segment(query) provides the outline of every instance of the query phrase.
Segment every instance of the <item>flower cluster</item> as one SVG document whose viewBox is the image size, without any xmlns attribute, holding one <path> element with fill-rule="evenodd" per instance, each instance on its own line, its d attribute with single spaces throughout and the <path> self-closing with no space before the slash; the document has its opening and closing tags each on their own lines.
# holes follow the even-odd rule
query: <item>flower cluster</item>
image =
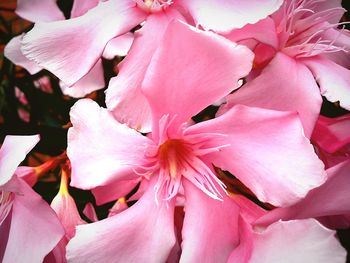
<svg viewBox="0 0 350 263">
<path fill-rule="evenodd" d="M 346 253 L 334 230 L 350 228 L 350 113 L 350 33 L 341 19 L 345 11 L 337 0 L 74 0 L 69 14 L 63 14 L 56 1 L 18 0 L 15 14 L 35 24 L 25 32 L 12 38 L 4 49 L 5 57 L 34 76 L 29 81 L 49 98 L 57 91 L 51 84 L 57 80 L 62 99 L 76 102 L 70 108 L 69 123 L 64 125 L 67 147 L 35 165 L 23 161 L 40 140 L 40 135 L 6 135 L 0 150 L 0 262 L 157 262 L 232 262 L 255 263 L 304 262 L 346 262 Z M 27 93 L 16 86 L 12 91 L 21 106 L 17 113 L 24 122 L 32 123 L 31 109 L 42 102 L 26 98 Z M 43 199 L 32 188 L 46 183 L 60 181 L 57 195 Z M 346 113 L 332 119 L 321 114 L 321 107 L 326 103 L 334 103 Z M 93 194 L 93 201 L 81 200 L 81 196 L 69 194 L 77 189 Z M 109 203 L 109 214 L 101 216 L 96 210 Z M 107 74 L 107 63 L 113 64 L 112 74 Z M 100 100 L 96 94 L 106 94 Z"/>
</svg>

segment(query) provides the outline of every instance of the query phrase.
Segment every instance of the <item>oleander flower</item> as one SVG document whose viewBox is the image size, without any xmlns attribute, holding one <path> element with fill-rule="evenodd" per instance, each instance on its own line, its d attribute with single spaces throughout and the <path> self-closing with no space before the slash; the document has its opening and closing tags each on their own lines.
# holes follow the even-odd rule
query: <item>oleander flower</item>
<svg viewBox="0 0 350 263">
<path fill-rule="evenodd" d="M 6 136 L 5 140 L 0 150 L 0 233 L 1 237 L 0 242 L 0 260 L 5 263 L 10 262 L 27 262 L 29 258 L 32 262 L 42 262 L 44 258 L 56 245 L 63 236 L 64 231 L 54 212 L 44 200 L 36 193 L 31 188 L 26 182 L 14 175 L 16 168 L 24 159 L 26 155 L 35 145 L 40 140 L 37 134 L 32 136 Z"/>
<path fill-rule="evenodd" d="M 348 30 L 336 28 L 343 23 L 338 23 L 344 11 L 339 1 L 333 0 L 287 0 L 276 13 L 254 25 L 248 25 L 241 29 L 232 31 L 227 37 L 233 41 L 245 43 L 253 49 L 256 55 L 255 64 L 255 70 L 244 87 L 228 97 L 228 102 L 222 111 L 229 108 L 233 105 L 238 104 L 288 111 L 298 111 L 304 126 L 306 136 L 310 138 L 319 114 L 322 102 L 321 95 L 326 97 L 331 102 L 339 101 L 341 108 L 350 109 L 350 79 L 349 62 L 350 34 Z"/>
<path fill-rule="evenodd" d="M 70 111 L 73 127 L 69 129 L 67 153 L 72 163 L 72 186 L 84 189 L 103 187 L 105 191 L 115 192 L 113 186 L 117 183 L 148 181 L 145 192 L 136 204 L 124 211 L 101 221 L 87 225 L 78 226 L 76 234 L 69 243 L 67 249 L 68 261 L 75 262 L 115 261 L 120 262 L 164 262 L 169 258 L 180 256 L 180 260 L 188 262 L 216 258 L 219 262 L 227 260 L 231 252 L 240 242 L 237 228 L 239 211 L 237 204 L 226 195 L 224 185 L 216 176 L 214 167 L 219 167 L 232 173 L 253 190 L 260 200 L 283 206 L 299 201 L 309 190 L 323 183 L 326 178 L 322 163 L 317 157 L 309 141 L 303 136 L 300 121 L 295 113 L 283 112 L 240 106 L 235 107 L 218 118 L 196 124 L 189 119 L 237 87 L 239 79 L 250 71 L 253 57 L 249 50 L 214 34 L 198 30 L 174 20 L 169 26 L 159 47 L 153 57 L 142 86 L 142 91 L 152 110 L 152 132 L 146 136 L 115 120 L 110 112 L 88 99 L 79 100 Z M 174 227 L 174 215 L 175 203 L 178 193 L 185 197 L 185 214 L 181 238 L 176 238 Z M 215 47 L 216 53 L 208 52 Z M 178 244 L 182 239 L 181 252 Z"/>
</svg>

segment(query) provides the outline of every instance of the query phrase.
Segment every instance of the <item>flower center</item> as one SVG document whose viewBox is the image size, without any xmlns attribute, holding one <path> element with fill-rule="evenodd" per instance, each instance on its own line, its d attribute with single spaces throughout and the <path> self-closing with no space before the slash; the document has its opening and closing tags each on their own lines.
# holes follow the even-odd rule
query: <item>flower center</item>
<svg viewBox="0 0 350 263">
<path fill-rule="evenodd" d="M 14 196 L 12 192 L 8 192 L 1 190 L 0 191 L 0 225 L 1 225 L 3 221 L 4 221 L 11 210 Z"/>
<path fill-rule="evenodd" d="M 336 29 L 340 25 L 345 23 L 339 23 L 331 24 L 327 21 L 340 17 L 343 12 L 342 7 L 335 7 L 320 11 L 314 11 L 318 4 L 326 0 L 292 0 L 286 2 L 281 10 L 283 18 L 278 28 L 281 47 L 288 54 L 292 56 L 303 57 L 308 57 L 317 55 L 323 53 L 330 53 L 344 50 L 344 47 L 336 45 L 338 39 L 344 31 L 340 30 L 338 35 L 330 37 L 332 38 L 327 37 L 327 31 L 332 28 Z"/>
<path fill-rule="evenodd" d="M 141 9 L 148 12 L 158 12 L 165 9 L 166 8 L 172 4 L 174 2 L 171 0 L 134 0 Z"/>
<path fill-rule="evenodd" d="M 168 115 L 164 115 L 159 122 L 159 135 L 152 145 L 149 145 L 145 153 L 145 165 L 133 170 L 138 174 L 148 178 L 152 176 L 158 176 L 158 180 L 155 186 L 156 200 L 158 202 L 159 197 L 164 200 L 169 200 L 177 195 L 182 184 L 183 177 L 192 183 L 206 194 L 214 199 L 222 200 L 222 192 L 225 192 L 225 186 L 217 177 L 212 168 L 211 163 L 205 162 L 202 157 L 211 153 L 216 152 L 229 145 L 223 143 L 222 138 L 226 136 L 224 134 L 210 133 L 186 134 L 187 126 L 185 123 L 176 130 L 172 126 L 174 118 L 170 120 Z M 224 191 L 219 190 L 220 188 Z"/>
</svg>

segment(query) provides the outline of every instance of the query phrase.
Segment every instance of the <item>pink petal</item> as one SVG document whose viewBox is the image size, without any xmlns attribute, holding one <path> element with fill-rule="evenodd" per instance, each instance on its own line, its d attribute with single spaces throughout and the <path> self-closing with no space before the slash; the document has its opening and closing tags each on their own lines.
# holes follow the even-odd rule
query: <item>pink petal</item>
<svg viewBox="0 0 350 263">
<path fill-rule="evenodd" d="M 148 138 L 129 128 L 125 125 L 118 123 L 106 109 L 101 108 L 94 101 L 87 99 L 81 99 L 72 107 L 70 115 L 73 127 L 68 130 L 68 144 L 67 153 L 72 165 L 72 170 L 71 185 L 83 189 L 90 189 L 120 180 L 131 180 L 139 177 L 133 172 L 133 168 L 143 164 L 145 145 L 151 141 Z"/>
<path fill-rule="evenodd" d="M 231 252 L 239 244 L 238 225 L 239 208 L 234 202 L 224 195 L 223 201 L 215 200 L 209 197 L 187 180 L 183 180 L 186 195 L 185 212 L 185 218 L 183 224 L 182 237 L 183 235 L 181 262 L 213 262 L 214 258 L 216 262 L 226 262 Z"/>
<path fill-rule="evenodd" d="M 213 33 L 201 31 L 177 21 L 173 21 L 169 26 L 159 47 L 153 57 L 148 69 L 144 80 L 142 89 L 149 102 L 152 109 L 153 121 L 155 125 L 152 132 L 156 134 L 155 128 L 163 115 L 169 114 L 169 119 L 178 116 L 174 121 L 174 127 L 188 120 L 206 107 L 222 98 L 231 91 L 238 87 L 238 80 L 248 74 L 252 65 L 253 55 L 251 51 L 245 47 L 234 44 L 227 40 Z"/>
<path fill-rule="evenodd" d="M 331 102 L 335 102 L 339 101 L 341 107 L 350 110 L 350 70 L 347 69 L 327 59 L 319 57 L 312 57 L 314 58 L 302 59 L 303 63 L 310 69 L 320 86 L 321 94 L 327 98 Z"/>
<path fill-rule="evenodd" d="M 315 129 L 312 135 L 312 139 L 318 146 L 324 150 L 329 153 L 334 153 L 339 150 L 343 147 L 350 143 L 350 114 L 348 114 L 343 116 L 335 118 L 328 118 L 323 116 L 319 116 L 319 118 L 316 124 Z"/>
<path fill-rule="evenodd" d="M 349 174 L 350 168 L 350 160 L 337 165 L 327 170 L 329 178 L 323 185 L 310 191 L 306 197 L 299 202 L 292 206 L 284 208 L 275 209 L 255 222 L 257 224 L 266 225 L 281 219 L 286 220 L 295 219 L 314 218 L 333 215 L 337 215 L 350 214 L 350 204 L 348 201 L 350 198 L 349 188 L 350 190 L 350 178 Z"/>
<path fill-rule="evenodd" d="M 26 156 L 39 141 L 40 139 L 39 135 L 33 135 L 31 136 L 6 136 L 0 150 L 0 186 L 1 186 L 8 182 L 12 177 L 18 165 L 24 160 Z"/>
<path fill-rule="evenodd" d="M 135 39 L 128 55 L 118 66 L 119 72 L 117 77 L 112 78 L 106 91 L 106 100 L 107 108 L 112 111 L 115 118 L 122 123 L 126 123 L 131 127 L 143 132 L 150 132 L 152 128 L 151 113 L 149 105 L 145 97 L 141 92 L 141 86 L 143 79 L 152 57 L 163 36 L 169 22 L 174 18 L 180 17 L 180 14 L 171 10 L 154 14 L 148 16 L 145 24 L 140 30 L 135 32 Z"/>
<path fill-rule="evenodd" d="M 248 24 L 241 28 L 232 31 L 228 34 L 224 36 L 234 42 L 236 42 L 248 39 L 254 39 L 260 42 L 271 46 L 278 49 L 278 40 L 277 36 L 276 27 L 274 20 L 268 17 L 254 24 Z"/>
<path fill-rule="evenodd" d="M 109 202 L 117 200 L 117 199 L 125 196 L 129 193 L 130 193 L 132 189 L 136 187 L 136 186 L 140 180 L 136 179 L 137 180 L 126 180 L 124 181 L 118 180 L 114 182 L 111 182 L 107 185 L 99 186 L 95 188 L 91 189 L 96 201 L 96 204 L 99 205 L 105 204 Z"/>
<path fill-rule="evenodd" d="M 226 105 L 219 111 L 223 112 L 228 109 L 237 104 L 241 104 L 249 106 L 285 111 L 297 111 L 300 115 L 301 120 L 303 124 L 305 134 L 308 138 L 310 137 L 319 114 L 322 102 L 322 99 L 319 93 L 319 89 L 311 73 L 303 64 L 296 61 L 281 53 L 277 53 L 275 57 L 257 78 L 249 82 L 236 92 L 228 96 Z"/>
<path fill-rule="evenodd" d="M 15 197 L 12 210 L 11 228 L 10 229 L 6 250 L 2 262 L 25 262 L 29 259 L 33 262 L 41 262 L 44 258 L 56 245 L 60 241 L 64 234 L 64 231 L 57 218 L 55 213 L 43 199 L 37 194 L 24 182 L 14 177 L 13 180 L 15 180 L 19 188 L 19 192 Z"/>
<path fill-rule="evenodd" d="M 74 0 L 71 12 L 71 18 L 78 17 L 83 15 L 91 9 L 97 6 L 100 1 L 98 0 Z"/>
<path fill-rule="evenodd" d="M 35 23 L 38 22 L 48 22 L 53 21 L 64 20 L 65 18 L 62 12 L 58 7 L 55 0 L 44 0 L 46 1 L 38 0 L 18 0 L 17 3 L 16 14 L 25 19 Z"/>
<path fill-rule="evenodd" d="M 158 206 L 155 201 L 154 185 L 156 180 L 153 180 L 145 195 L 134 205 L 121 213 L 98 222 L 87 225 L 78 226 L 76 235 L 69 243 L 67 247 L 67 258 L 69 262 L 161 262 L 165 262 L 171 250 L 175 244 L 174 221 L 174 200 L 167 202 L 162 200 Z"/>
<path fill-rule="evenodd" d="M 139 23 L 145 18 L 145 14 L 138 8 L 132 0 L 112 0 L 101 2 L 98 6 L 92 9 L 84 15 L 77 18 L 67 20 L 48 23 L 39 23 L 35 24 L 34 28 L 25 35 L 22 41 L 22 52 L 28 58 L 38 63 L 39 65 L 53 73 L 65 83 L 70 86 L 86 75 L 99 59 L 108 41 L 115 37 L 128 31 Z"/>
<path fill-rule="evenodd" d="M 266 230 L 260 233 L 255 233 L 253 239 L 253 252 L 251 257 L 249 263 L 277 263 L 281 262 L 288 263 L 300 262 L 321 263 L 329 263 L 327 262 L 342 263 L 346 261 L 346 252 L 335 236 L 336 232 L 325 228 L 312 218 L 307 220 L 304 220 L 284 222 L 277 222 L 268 227 Z"/>
<path fill-rule="evenodd" d="M 197 24 L 208 30 L 212 30 L 220 32 L 228 32 L 236 28 L 240 28 L 248 24 L 253 24 L 266 17 L 276 11 L 284 1 L 280 0 L 263 0 L 265 1 L 257 0 L 250 1 L 240 0 L 227 0 L 223 1 L 213 0 L 208 0 L 204 1 L 198 0 L 181 0 L 181 5 L 188 9 Z"/>
<path fill-rule="evenodd" d="M 60 221 L 63 226 L 65 231 L 65 235 L 68 240 L 72 238 L 75 234 L 75 227 L 78 225 L 87 223 L 81 219 L 80 215 L 74 200 L 71 196 L 68 191 L 68 184 L 66 171 L 62 170 L 60 188 L 58 193 L 53 199 L 51 203 L 51 207 L 56 213 Z"/>
<path fill-rule="evenodd" d="M 221 148 L 218 152 L 209 154 L 208 158 L 216 166 L 231 172 L 256 194 L 260 201 L 271 203 L 276 206 L 285 206 L 295 203 L 306 195 L 308 191 L 322 184 L 327 179 L 323 163 L 318 159 L 309 141 L 303 134 L 301 124 L 297 114 L 289 112 L 282 112 L 257 108 L 253 108 L 241 105 L 237 105 L 223 115 L 212 120 L 194 125 L 188 128 L 189 133 L 198 133 L 215 132 L 228 135 L 222 138 L 222 142 L 216 142 L 216 145 L 230 145 L 230 147 Z"/>
<path fill-rule="evenodd" d="M 101 89 L 105 87 L 104 74 L 103 70 L 102 61 L 100 58 L 95 65 L 93 67 L 90 72 L 89 72 L 74 84 L 73 86 L 69 87 L 61 81 L 60 83 L 60 87 L 61 89 L 63 94 L 66 95 L 70 96 L 74 98 L 80 98 L 85 96 L 94 91 Z"/>
<path fill-rule="evenodd" d="M 130 49 L 134 39 L 134 35 L 132 33 L 128 32 L 128 33 L 122 35 L 115 38 L 114 38 L 108 42 L 103 52 L 103 57 L 107 59 L 112 59 L 116 56 L 126 56 Z"/>
<path fill-rule="evenodd" d="M 34 167 L 23 166 L 19 166 L 16 170 L 15 173 L 18 177 L 25 181 L 31 187 L 35 185 L 38 179 L 38 175 Z"/>
<path fill-rule="evenodd" d="M 39 66 L 39 65 L 32 61 L 28 59 L 23 55 L 21 50 L 20 48 L 23 35 L 19 35 L 11 39 L 9 43 L 5 46 L 4 53 L 5 57 L 10 60 L 10 61 L 16 65 L 20 66 L 27 70 L 31 75 L 38 73 L 43 68 Z"/>
<path fill-rule="evenodd" d="M 85 206 L 83 212 L 85 216 L 93 222 L 97 222 L 98 220 L 98 218 L 94 207 L 92 203 L 88 202 Z"/>
</svg>

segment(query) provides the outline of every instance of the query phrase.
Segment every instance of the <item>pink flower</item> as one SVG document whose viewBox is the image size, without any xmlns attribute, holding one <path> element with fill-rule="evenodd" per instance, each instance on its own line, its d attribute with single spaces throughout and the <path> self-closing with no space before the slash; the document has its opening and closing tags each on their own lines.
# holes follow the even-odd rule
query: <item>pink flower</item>
<svg viewBox="0 0 350 263">
<path fill-rule="evenodd" d="M 64 232 L 53 210 L 42 200 L 40 196 L 33 191 L 23 180 L 14 175 L 17 165 L 24 159 L 26 155 L 35 145 L 39 140 L 39 136 L 35 135 L 31 136 L 7 136 L 0 150 L 0 232 L 1 236 L 0 245 L 0 260 L 3 262 L 25 262 L 29 259 L 36 262 L 42 262 L 44 258 L 56 245 L 62 237 Z"/>
<path fill-rule="evenodd" d="M 237 87 L 238 80 L 249 72 L 253 58 L 248 49 L 235 45 L 214 34 L 197 30 L 180 22 L 173 22 L 169 26 L 159 47 L 153 57 L 143 82 L 142 91 L 150 106 L 152 114 L 152 132 L 147 137 L 116 121 L 110 113 L 90 100 L 79 100 L 71 110 L 71 119 L 73 126 L 69 131 L 67 152 L 72 164 L 72 186 L 87 189 L 102 187 L 107 191 L 116 191 L 109 187 L 126 181 L 149 180 L 144 194 L 136 204 L 121 213 L 96 223 L 77 227 L 77 234 L 68 244 L 67 255 L 70 262 L 117 261 L 121 262 L 144 261 L 164 262 L 168 258 L 180 253 L 174 229 L 174 213 L 176 197 L 180 193 L 185 196 L 185 216 L 183 224 L 181 260 L 189 262 L 219 256 L 218 261 L 225 261 L 231 252 L 238 244 L 237 224 L 239 207 L 225 195 L 225 185 L 216 177 L 213 166 L 230 171 L 255 192 L 260 199 L 278 205 L 285 205 L 296 202 L 312 188 L 321 184 L 325 179 L 323 164 L 317 158 L 309 142 L 302 134 L 301 124 L 295 114 L 240 106 L 235 107 L 223 115 L 215 119 L 192 125 L 190 118 Z M 209 52 L 215 48 L 216 53 Z"/>
<path fill-rule="evenodd" d="M 269 0 L 248 2 L 240 0 L 220 1 L 214 0 L 204 1 L 193 0 L 189 1 L 177 0 L 173 1 L 153 0 L 142 1 L 138 0 L 110 0 L 100 2 L 96 7 L 90 8 L 95 5 L 89 5 L 90 12 L 78 12 L 73 8 L 74 13 L 73 19 L 35 24 L 34 28 L 23 37 L 21 49 L 25 56 L 42 67 L 52 72 L 68 86 L 72 86 L 92 69 L 100 59 L 111 40 L 126 33 L 136 26 L 146 20 L 146 24 L 151 20 L 158 20 L 151 26 L 147 26 L 148 30 L 155 31 L 151 34 L 158 34 L 159 28 L 165 28 L 169 21 L 183 16 L 179 12 L 189 13 L 194 21 L 205 28 L 220 31 L 229 31 L 234 28 L 241 27 L 248 23 L 253 23 L 276 11 L 281 4 L 283 0 Z M 153 47 L 157 46 L 157 38 L 146 53 L 152 54 Z M 76 6 L 86 7 L 82 0 Z M 215 18 L 217 14 L 225 18 L 219 20 Z M 91 1 L 96 5 L 98 1 Z M 61 43 L 65 43 L 63 49 Z"/>
<path fill-rule="evenodd" d="M 339 1 L 289 0 L 284 2 L 280 9 L 270 17 L 254 25 L 248 25 L 241 29 L 232 31 L 227 37 L 233 41 L 245 43 L 253 49 L 256 55 L 255 64 L 256 70 L 248 80 L 247 84 L 236 93 L 229 96 L 226 109 L 236 104 L 241 104 L 278 110 L 295 111 L 299 113 L 302 120 L 306 136 L 310 138 L 321 108 L 322 100 L 321 95 L 325 96 L 331 102 L 339 101 L 342 107 L 350 110 L 350 76 L 347 50 L 350 46 L 350 35 L 348 31 L 337 29 L 339 19 L 344 11 Z"/>
</svg>

